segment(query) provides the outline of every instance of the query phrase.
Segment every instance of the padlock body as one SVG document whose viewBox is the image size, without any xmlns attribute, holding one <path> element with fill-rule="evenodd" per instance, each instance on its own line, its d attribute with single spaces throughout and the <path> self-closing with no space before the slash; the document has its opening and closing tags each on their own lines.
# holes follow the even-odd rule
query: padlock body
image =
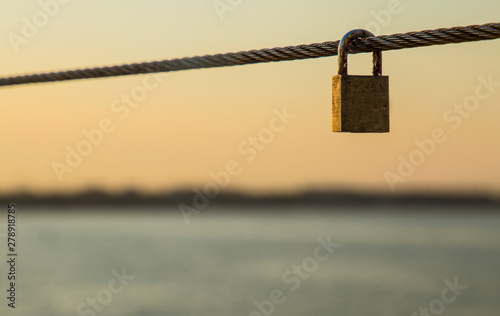
<svg viewBox="0 0 500 316">
<path fill-rule="evenodd" d="M 332 110 L 332 132 L 371 133 L 382 133 L 389 132 L 389 76 L 361 76 L 339 75 L 333 77 L 332 90 L 333 101 Z"/>
</svg>

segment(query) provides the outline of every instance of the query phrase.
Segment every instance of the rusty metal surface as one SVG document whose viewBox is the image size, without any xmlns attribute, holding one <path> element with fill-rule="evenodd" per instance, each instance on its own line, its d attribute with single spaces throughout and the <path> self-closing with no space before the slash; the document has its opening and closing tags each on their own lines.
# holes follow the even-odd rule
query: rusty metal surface
<svg viewBox="0 0 500 316">
<path fill-rule="evenodd" d="M 338 61 L 338 75 L 348 75 L 348 56 L 350 45 L 354 40 L 363 38 L 374 37 L 374 34 L 366 30 L 360 29 L 356 29 L 349 32 L 344 36 L 340 42 L 339 46 Z M 381 51 L 373 51 L 373 68 L 372 72 L 374 76 L 382 76 L 382 55 Z"/>
<path fill-rule="evenodd" d="M 355 39 L 365 38 L 374 36 L 371 32 L 361 29 L 357 29 L 349 32 L 343 37 L 339 45 L 339 59 L 338 76 L 333 76 L 332 87 L 332 131 L 337 132 L 368 133 L 382 133 L 389 132 L 389 78 L 386 76 L 382 76 L 382 55 L 381 51 L 373 51 L 373 76 L 348 76 L 348 60 L 349 46 Z"/>
<path fill-rule="evenodd" d="M 389 121 L 389 76 L 347 76 L 339 75 L 333 77 L 332 86 L 332 132 L 339 132 L 364 133 L 384 133 L 389 132 L 390 128 Z"/>
</svg>

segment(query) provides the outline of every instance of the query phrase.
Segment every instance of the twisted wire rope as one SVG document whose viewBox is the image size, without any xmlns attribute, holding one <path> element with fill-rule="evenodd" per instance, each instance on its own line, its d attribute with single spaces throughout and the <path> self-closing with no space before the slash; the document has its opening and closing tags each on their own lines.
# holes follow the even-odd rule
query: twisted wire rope
<svg viewBox="0 0 500 316">
<path fill-rule="evenodd" d="M 54 72 L 13 76 L 0 78 L 0 86 L 8 86 L 25 84 L 83 79 L 111 77 L 140 74 L 177 71 L 193 69 L 211 68 L 261 63 L 335 56 L 338 52 L 339 41 L 327 41 L 327 42 L 293 46 L 270 48 L 221 54 L 190 57 L 148 62 L 118 65 L 106 67 L 98 67 Z M 500 38 L 500 23 L 490 23 L 488 24 L 436 29 L 365 38 L 354 40 L 348 50 L 352 54 L 367 52 L 395 50 L 427 46 L 488 40 Z"/>
</svg>

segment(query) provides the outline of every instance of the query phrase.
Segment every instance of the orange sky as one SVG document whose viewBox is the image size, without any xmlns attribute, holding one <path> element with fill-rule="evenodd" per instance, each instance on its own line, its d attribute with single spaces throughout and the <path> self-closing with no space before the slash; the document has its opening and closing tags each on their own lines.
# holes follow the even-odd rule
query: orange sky
<svg viewBox="0 0 500 316">
<path fill-rule="evenodd" d="M 0 136 L 1 156 L 0 193 L 22 189 L 46 191 L 58 190 L 71 191 L 93 186 L 116 190 L 127 188 L 158 190 L 214 183 L 216 175 L 226 188 L 264 191 L 295 190 L 317 185 L 355 189 L 403 192 L 414 190 L 469 190 L 500 193 L 500 150 L 498 146 L 500 107 L 500 40 L 384 52 L 384 74 L 390 75 L 391 117 L 391 134 L 343 134 L 331 132 L 331 77 L 337 73 L 337 57 L 309 60 L 181 72 L 168 74 L 0 88 L 3 126 Z M 212 0 L 174 1 L 93 1 L 60 3 L 46 0 L 47 21 L 39 20 L 40 27 L 27 33 L 26 23 L 43 17 L 43 9 L 38 1 L 5 4 L 1 13 L 0 64 L 3 75 L 152 60 L 335 40 L 353 28 L 369 28 L 378 35 L 498 21 L 499 1 L 395 1 L 245 1 L 225 11 L 217 10 Z M 350 74 L 368 74 L 371 68 L 370 54 L 350 56 Z M 72 151 L 83 153 L 81 159 L 66 156 Z"/>
</svg>

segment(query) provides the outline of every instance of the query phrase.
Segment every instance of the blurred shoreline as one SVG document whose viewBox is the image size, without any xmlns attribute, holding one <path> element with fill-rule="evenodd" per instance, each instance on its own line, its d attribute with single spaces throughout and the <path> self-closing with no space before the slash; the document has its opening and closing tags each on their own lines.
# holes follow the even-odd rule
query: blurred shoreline
<svg viewBox="0 0 500 316">
<path fill-rule="evenodd" d="M 341 209 L 348 207 L 392 207 L 437 206 L 444 210 L 453 210 L 459 207 L 468 207 L 472 210 L 489 209 L 500 212 L 500 197 L 476 194 L 438 194 L 434 193 L 388 194 L 366 193 L 342 191 L 328 191 L 314 190 L 285 194 L 251 194 L 239 192 L 223 192 L 212 197 L 208 196 L 201 190 L 188 190 L 151 194 L 135 191 L 127 191 L 119 193 L 113 193 L 97 190 L 89 190 L 72 194 L 60 194 L 56 193 L 48 194 L 21 193 L 11 194 L 0 194 L 0 201 L 6 205 L 12 203 L 25 206 L 95 207 L 100 206 L 129 207 L 153 207 L 162 206 L 178 208 L 182 204 L 188 207 L 197 208 L 236 206 L 240 209 L 262 207 L 290 207 L 295 206 L 326 207 L 330 210 Z"/>
</svg>

